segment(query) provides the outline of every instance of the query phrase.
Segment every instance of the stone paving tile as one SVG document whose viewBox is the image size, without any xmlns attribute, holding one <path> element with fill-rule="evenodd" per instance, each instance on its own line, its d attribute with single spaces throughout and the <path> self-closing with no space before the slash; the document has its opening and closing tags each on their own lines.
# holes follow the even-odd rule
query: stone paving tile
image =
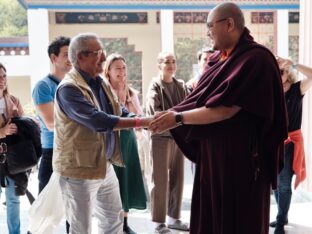
<svg viewBox="0 0 312 234">
<path fill-rule="evenodd" d="M 285 228 L 287 234 L 312 234 L 312 224 L 311 220 L 312 214 L 312 194 L 299 189 L 294 191 L 291 207 L 289 214 L 289 224 Z M 149 210 L 140 211 L 138 210 L 130 210 L 129 217 L 129 226 L 139 234 L 147 234 L 154 233 L 154 225 L 151 221 L 151 216 Z M 192 189 L 192 175 L 190 171 L 190 163 L 186 160 L 185 171 L 185 181 L 182 208 L 182 219 L 185 223 L 189 221 L 190 213 L 190 208 Z M 21 234 L 26 234 L 28 223 L 28 210 L 30 206 L 27 199 L 24 195 L 21 199 Z M 0 234 L 8 234 L 6 223 L 6 207 L 1 204 L 4 200 L 4 195 L 2 193 L 0 207 Z M 37 174 L 35 173 L 31 175 L 31 179 L 29 185 L 29 189 L 35 196 L 37 193 Z M 277 210 L 273 195 L 271 197 L 271 214 L 270 218 L 272 222 L 275 218 Z M 65 234 L 65 219 L 57 227 L 54 234 Z M 93 229 L 92 233 L 97 233 L 97 220 L 93 218 L 92 229 Z M 183 232 L 173 231 L 174 234 L 189 233 L 187 232 Z M 273 234 L 274 230 L 271 228 L 269 234 Z"/>
</svg>

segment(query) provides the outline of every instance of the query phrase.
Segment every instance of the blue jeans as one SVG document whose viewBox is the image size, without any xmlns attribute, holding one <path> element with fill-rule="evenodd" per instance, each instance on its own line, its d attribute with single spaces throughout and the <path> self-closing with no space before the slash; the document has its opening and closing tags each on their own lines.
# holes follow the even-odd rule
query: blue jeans
<svg viewBox="0 0 312 234">
<path fill-rule="evenodd" d="M 9 233 L 10 234 L 20 234 L 20 197 L 15 195 L 15 185 L 13 180 L 8 177 L 5 177 L 5 181 L 6 189 L 5 187 L 6 204 L 7 218 L 7 222 Z M 1 187 L 0 189 L 0 194 L 1 192 Z"/>
<path fill-rule="evenodd" d="M 38 174 L 39 184 L 39 193 L 41 192 L 48 183 L 53 171 L 52 167 L 52 163 L 53 149 L 42 149 L 42 156 L 40 162 L 39 170 Z"/>
<path fill-rule="evenodd" d="M 274 191 L 275 198 L 278 206 L 278 213 L 276 219 L 278 227 L 279 226 L 283 226 L 288 218 L 288 213 L 291 201 L 292 194 L 292 190 L 291 186 L 292 178 L 294 173 L 292 168 L 293 162 L 293 157 L 294 147 L 293 143 L 288 143 L 290 144 L 285 145 L 285 151 L 284 156 L 285 154 L 284 163 L 284 167 L 280 173 L 278 177 L 278 183 L 277 190 Z"/>
</svg>

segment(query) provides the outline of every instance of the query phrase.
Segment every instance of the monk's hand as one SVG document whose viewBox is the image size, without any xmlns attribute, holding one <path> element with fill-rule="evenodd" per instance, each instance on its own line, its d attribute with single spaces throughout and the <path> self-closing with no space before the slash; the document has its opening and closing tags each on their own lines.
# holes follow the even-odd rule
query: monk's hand
<svg viewBox="0 0 312 234">
<path fill-rule="evenodd" d="M 155 111 L 154 119 L 156 119 L 167 113 L 169 111 L 157 111 L 156 113 Z"/>
<path fill-rule="evenodd" d="M 161 112 L 162 114 L 158 116 L 151 122 L 150 129 L 153 133 L 159 134 L 164 132 L 177 126 L 175 119 L 177 112 L 171 111 L 166 111 L 165 113 Z"/>
</svg>

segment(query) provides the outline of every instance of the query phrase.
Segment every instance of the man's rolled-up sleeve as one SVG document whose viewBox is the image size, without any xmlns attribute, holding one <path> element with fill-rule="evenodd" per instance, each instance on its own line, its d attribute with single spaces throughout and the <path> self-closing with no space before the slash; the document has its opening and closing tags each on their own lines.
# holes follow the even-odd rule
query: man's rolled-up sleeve
<svg viewBox="0 0 312 234">
<path fill-rule="evenodd" d="M 73 86 L 69 85 L 64 85 L 57 90 L 56 97 L 57 101 L 61 109 L 69 118 L 78 123 L 96 132 L 112 131 L 115 126 L 119 121 L 119 117 L 114 115 L 108 114 L 102 111 L 97 109 L 94 105 L 87 100 L 79 89 Z"/>
</svg>

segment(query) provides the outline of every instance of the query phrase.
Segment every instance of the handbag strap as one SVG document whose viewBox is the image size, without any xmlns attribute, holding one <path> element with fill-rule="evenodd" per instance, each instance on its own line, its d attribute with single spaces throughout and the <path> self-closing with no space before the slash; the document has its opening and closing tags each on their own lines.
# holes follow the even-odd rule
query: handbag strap
<svg viewBox="0 0 312 234">
<path fill-rule="evenodd" d="M 31 205 L 32 205 L 35 200 L 35 199 L 31 192 L 27 189 L 26 189 L 25 193 Z"/>
<path fill-rule="evenodd" d="M 5 180 L 4 176 L 0 176 L 0 182 L 1 186 L 0 184 L 1 187 L 6 187 L 5 184 Z"/>
</svg>

